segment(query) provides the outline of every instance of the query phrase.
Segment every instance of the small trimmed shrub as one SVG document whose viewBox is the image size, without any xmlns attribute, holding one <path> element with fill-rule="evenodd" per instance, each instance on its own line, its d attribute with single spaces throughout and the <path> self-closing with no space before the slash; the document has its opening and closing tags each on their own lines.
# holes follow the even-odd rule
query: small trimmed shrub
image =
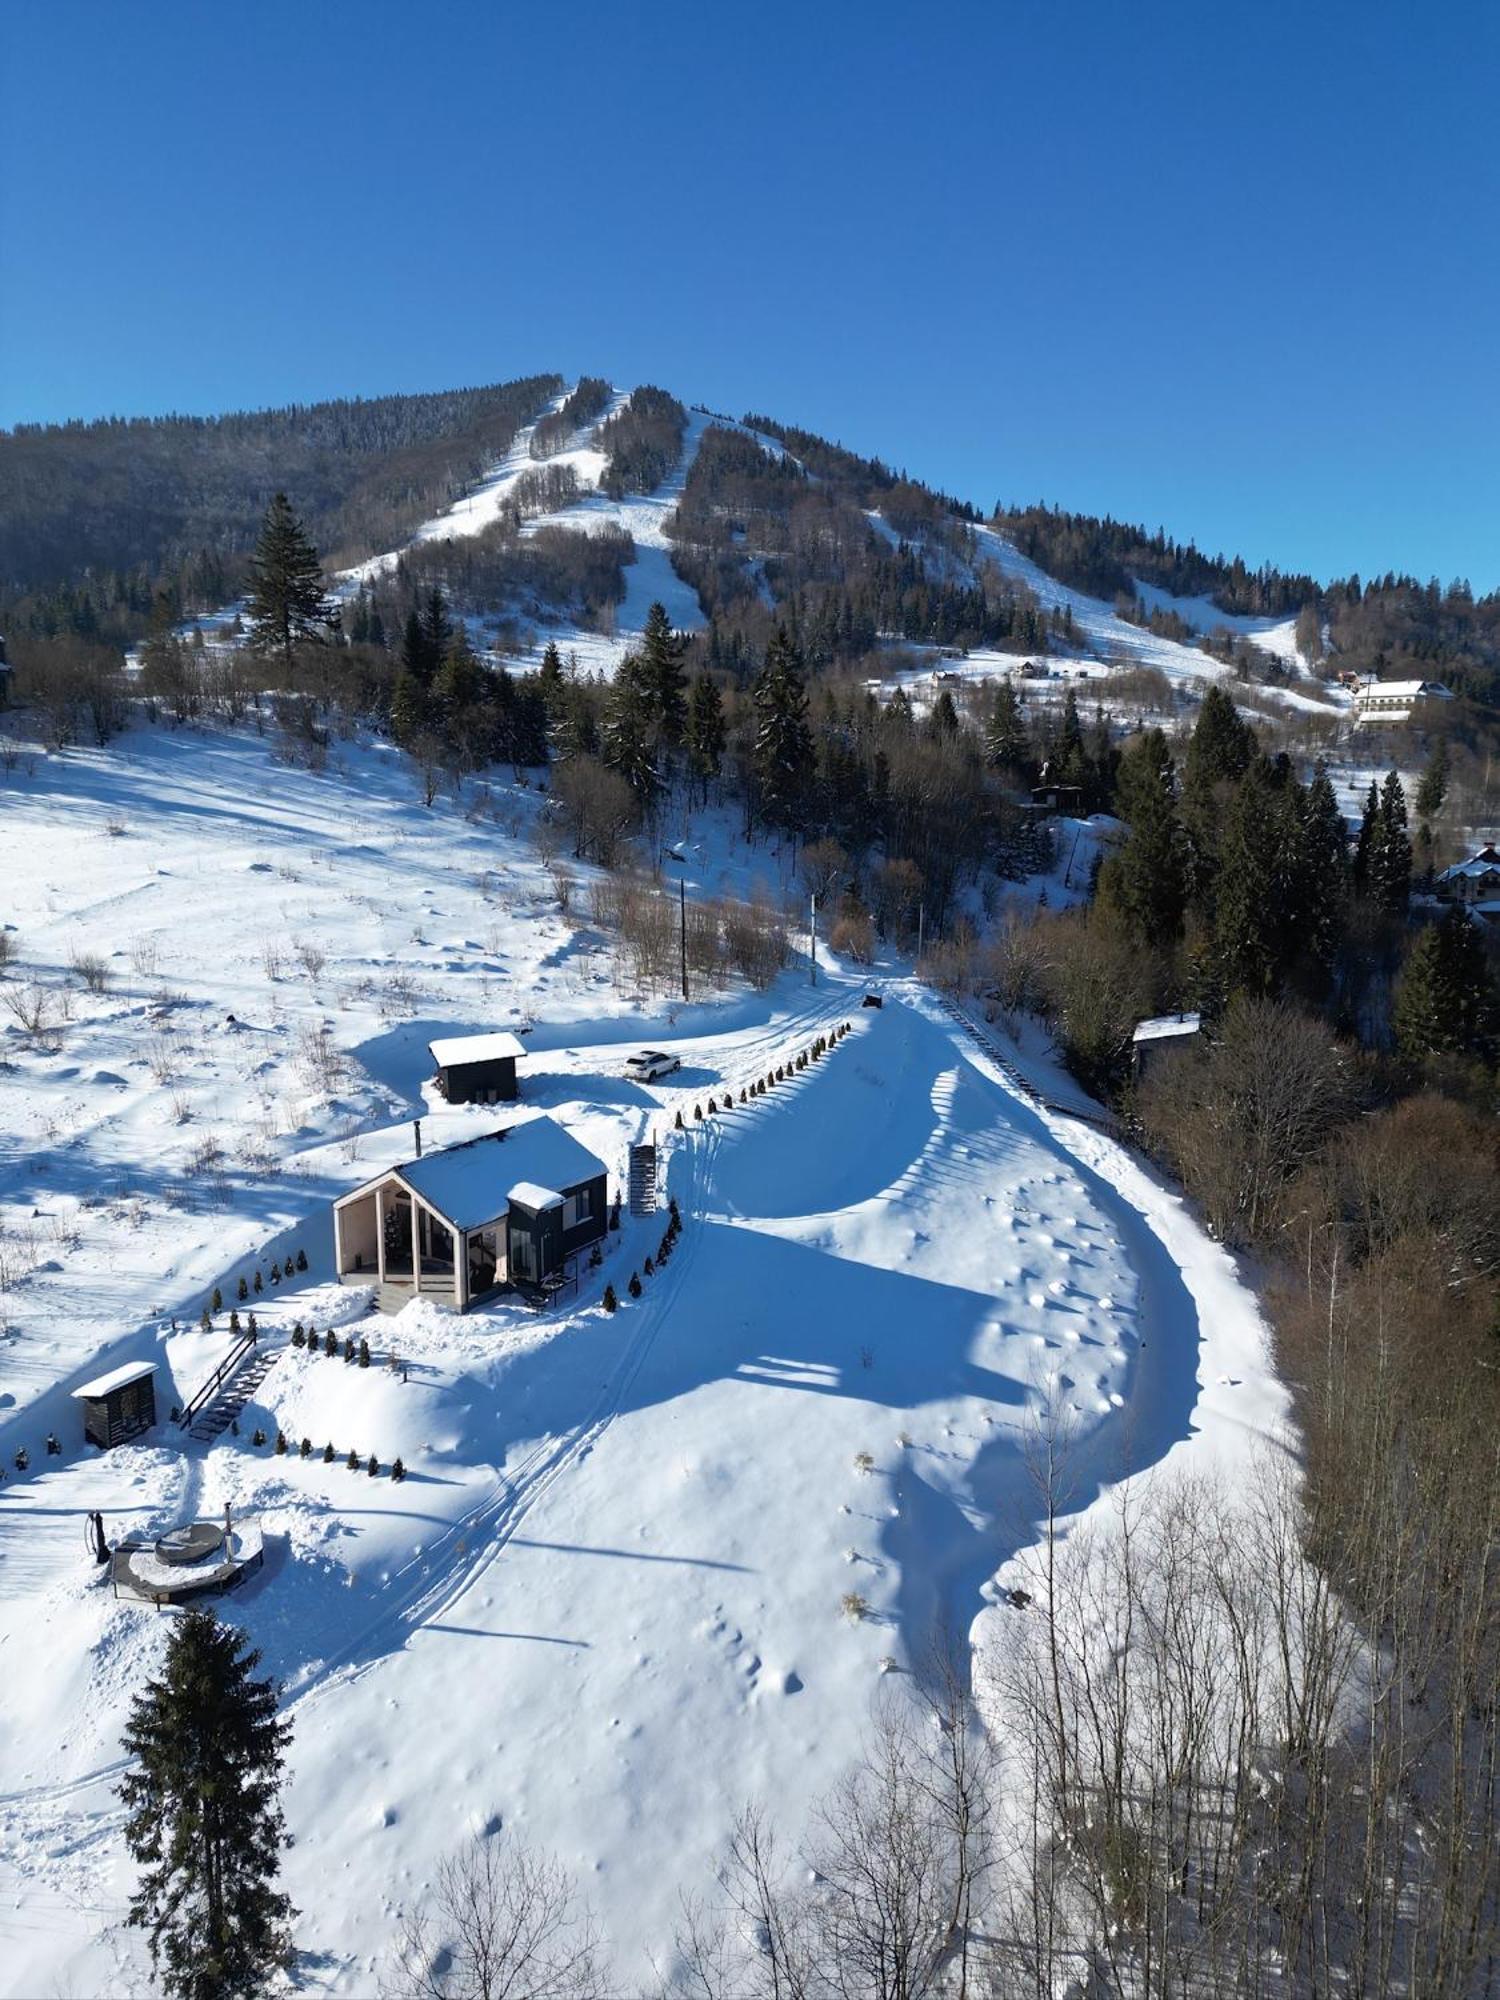
<svg viewBox="0 0 1500 2000">
<path fill-rule="evenodd" d="M 209 1308 L 205 1306 L 200 1317 L 200 1328 L 205 1333 L 212 1331 L 212 1318 Z"/>
<path fill-rule="evenodd" d="M 655 1270 L 655 1266 L 649 1254 L 645 1259 L 643 1265 L 643 1274 L 647 1277 L 654 1275 Z"/>
<path fill-rule="evenodd" d="M 392 1464 L 390 1474 L 392 1481 L 398 1483 L 405 1480 L 406 1472 L 402 1459 L 397 1455 Z"/>
<path fill-rule="evenodd" d="M 275 1285 L 280 1283 L 281 1279 L 281 1268 L 279 1262 L 273 1262 L 270 1275 L 272 1284 Z"/>
<path fill-rule="evenodd" d="M 336 1358 L 339 1350 L 336 1336 L 333 1329 L 329 1327 L 326 1332 L 323 1345 L 325 1354 L 330 1358 Z"/>
<path fill-rule="evenodd" d="M 695 1104 L 693 1115 L 695 1120 L 701 1122 L 703 1117 L 703 1112 L 700 1105 Z"/>
<path fill-rule="evenodd" d="M 369 1477 L 377 1477 L 380 1469 L 377 1457 L 373 1452 L 368 1459 L 366 1469 Z"/>
<path fill-rule="evenodd" d="M 359 1471 L 361 1464 L 360 1457 L 356 1450 L 351 1447 L 346 1462 L 348 1470 Z"/>
<path fill-rule="evenodd" d="M 618 1300 L 612 1282 L 606 1284 L 602 1299 L 602 1303 L 605 1311 L 612 1314 L 617 1310 Z"/>
<path fill-rule="evenodd" d="M 267 1437 L 263 1428 L 257 1426 L 252 1435 L 252 1444 L 256 1449 L 263 1447 L 267 1441 Z"/>
<path fill-rule="evenodd" d="M 256 1315 L 252 1312 L 247 1316 L 246 1331 L 249 1337 L 257 1339 L 259 1330 Z"/>
<path fill-rule="evenodd" d="M 221 1290 L 215 1285 L 210 1302 L 210 1310 L 216 1314 L 222 1310 L 223 1302 Z"/>
<path fill-rule="evenodd" d="M 628 1292 L 633 1299 L 637 1299 L 641 1296 L 642 1287 L 641 1280 L 638 1272 L 633 1271 L 627 1287 Z"/>
<path fill-rule="evenodd" d="M 242 1326 L 237 1309 L 232 1307 L 229 1318 L 229 1331 L 231 1335 L 237 1338 L 241 1336 Z"/>
<path fill-rule="evenodd" d="M 245 1302 L 250 1296 L 248 1281 L 242 1274 L 238 1280 L 237 1291 L 237 1297 L 240 1302 Z"/>
<path fill-rule="evenodd" d="M 715 1099 L 711 1096 L 707 1104 L 707 1111 L 710 1116 L 716 1114 L 719 1108 Z"/>
<path fill-rule="evenodd" d="M 305 1249 L 299 1248 L 296 1257 L 296 1268 L 299 1273 L 305 1273 L 309 1267 Z"/>
<path fill-rule="evenodd" d="M 370 1365 L 371 1356 L 367 1340 L 361 1336 L 358 1348 L 358 1366 L 366 1370 Z"/>
<path fill-rule="evenodd" d="M 253 1280 L 253 1291 L 257 1296 L 261 1294 L 263 1290 L 263 1282 L 260 1270 L 257 1268 Z"/>
<path fill-rule="evenodd" d="M 747 1093 L 745 1088 L 741 1087 L 739 1094 L 739 1102 L 744 1105 L 747 1101 Z"/>
<path fill-rule="evenodd" d="M 299 1454 L 302 1459 L 309 1459 L 313 1448 L 309 1437 L 305 1436 L 300 1440 Z"/>
<path fill-rule="evenodd" d="M 346 1334 L 343 1349 L 343 1357 L 346 1363 L 353 1363 L 356 1358 L 356 1348 L 352 1333 Z"/>
<path fill-rule="evenodd" d="M 679 1130 L 686 1129 L 680 1107 L 675 1114 L 674 1129 Z"/>
<path fill-rule="evenodd" d="M 288 1442 L 283 1431 L 278 1429 L 274 1447 L 276 1455 L 286 1455 L 288 1448 Z"/>
<path fill-rule="evenodd" d="M 329 1464 L 333 1463 L 336 1455 L 331 1441 L 325 1445 L 322 1456 L 324 1464 Z"/>
</svg>

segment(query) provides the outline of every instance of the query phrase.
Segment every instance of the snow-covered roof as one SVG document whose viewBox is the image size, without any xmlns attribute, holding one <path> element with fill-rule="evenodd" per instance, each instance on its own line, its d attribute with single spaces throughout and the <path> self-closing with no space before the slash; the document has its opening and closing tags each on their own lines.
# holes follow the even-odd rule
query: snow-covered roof
<svg viewBox="0 0 1500 2000">
<path fill-rule="evenodd" d="M 339 1200 L 342 1205 L 393 1175 L 454 1228 L 466 1232 L 505 1215 L 510 1191 L 527 1184 L 535 1191 L 567 1190 L 606 1173 L 605 1163 L 549 1116 L 539 1114 L 477 1138 L 434 1151 L 388 1170 Z"/>
<path fill-rule="evenodd" d="M 529 1182 L 519 1182 L 509 1190 L 508 1200 L 535 1211 L 561 1206 L 564 1198 L 556 1192 Z"/>
<path fill-rule="evenodd" d="M 429 1050 L 439 1068 L 518 1057 L 525 1053 L 523 1045 L 515 1035 L 507 1032 L 494 1032 L 483 1034 L 440 1039 L 429 1044 Z"/>
<path fill-rule="evenodd" d="M 1356 702 L 1378 699 L 1399 702 L 1414 702 L 1421 698 L 1451 699 L 1450 691 L 1441 683 L 1427 680 L 1406 680 L 1402 681 L 1376 681 L 1363 683 L 1356 692 Z"/>
<path fill-rule="evenodd" d="M 1195 1012 L 1153 1018 L 1141 1021 L 1134 1030 L 1132 1040 L 1136 1043 L 1186 1036 L 1198 1032 L 1201 1024 L 1201 1016 Z"/>
<path fill-rule="evenodd" d="M 121 1366 L 71 1391 L 73 1399 L 97 1399 L 139 1380 L 152 1376 L 156 1371 L 154 1363 L 129 1363 Z"/>
<path fill-rule="evenodd" d="M 1481 878 L 1500 871 L 1500 858 L 1493 846 L 1487 845 L 1463 862 L 1457 863 L 1442 871 L 1438 879 L 1444 881 L 1462 878 Z"/>
</svg>

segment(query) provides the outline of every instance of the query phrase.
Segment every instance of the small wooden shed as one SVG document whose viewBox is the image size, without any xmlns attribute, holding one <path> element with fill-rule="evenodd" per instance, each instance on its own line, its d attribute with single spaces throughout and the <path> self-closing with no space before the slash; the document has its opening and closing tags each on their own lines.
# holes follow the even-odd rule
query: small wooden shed
<svg viewBox="0 0 1500 2000">
<path fill-rule="evenodd" d="M 428 1045 L 436 1067 L 436 1084 L 441 1095 L 449 1104 L 509 1102 L 517 1098 L 516 1060 L 525 1052 L 517 1036 L 504 1031 L 441 1039 Z"/>
<path fill-rule="evenodd" d="M 72 1391 L 73 1399 L 82 1404 L 86 1440 L 105 1450 L 141 1435 L 156 1424 L 154 1392 L 154 1363 L 126 1364 Z"/>
<path fill-rule="evenodd" d="M 1134 1070 L 1138 1080 L 1175 1053 L 1198 1047 L 1201 1030 L 1201 1015 L 1193 1012 L 1146 1019 L 1137 1024 L 1132 1037 Z"/>
</svg>

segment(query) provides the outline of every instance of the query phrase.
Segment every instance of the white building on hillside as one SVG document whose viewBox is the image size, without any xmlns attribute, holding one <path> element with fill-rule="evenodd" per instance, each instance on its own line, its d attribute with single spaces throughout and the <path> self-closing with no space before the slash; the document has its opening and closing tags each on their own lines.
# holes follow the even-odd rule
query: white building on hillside
<svg viewBox="0 0 1500 2000">
<path fill-rule="evenodd" d="M 1419 706 L 1430 701 L 1448 701 L 1454 698 L 1442 683 L 1426 680 L 1383 681 L 1368 679 L 1359 685 L 1354 693 L 1355 723 L 1405 723 L 1410 721 Z"/>
</svg>

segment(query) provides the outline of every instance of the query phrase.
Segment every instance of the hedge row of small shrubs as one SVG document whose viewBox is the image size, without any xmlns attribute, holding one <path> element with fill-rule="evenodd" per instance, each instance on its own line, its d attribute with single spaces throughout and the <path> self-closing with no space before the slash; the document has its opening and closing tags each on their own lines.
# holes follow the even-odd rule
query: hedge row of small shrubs
<svg viewBox="0 0 1500 2000">
<path fill-rule="evenodd" d="M 633 1271 L 627 1285 L 627 1290 L 632 1299 L 638 1299 L 643 1291 L 642 1275 L 650 1277 L 663 1267 L 672 1254 L 681 1231 L 681 1213 L 675 1196 L 669 1198 L 669 1218 L 655 1257 L 647 1256 L 640 1271 Z M 612 1282 L 606 1285 L 602 1300 L 605 1311 L 613 1314 L 618 1308 L 619 1301 Z"/>
<path fill-rule="evenodd" d="M 305 1249 L 299 1247 L 294 1255 L 289 1254 L 284 1264 L 274 1261 L 270 1270 L 270 1283 L 278 1286 L 284 1279 L 289 1280 L 296 1274 L 305 1274 L 309 1267 Z M 239 1303 L 244 1304 L 253 1296 L 260 1296 L 265 1288 L 265 1281 L 258 1267 L 251 1280 L 241 1275 L 237 1282 L 236 1296 Z M 220 1287 L 215 1286 L 203 1314 L 204 1324 L 210 1323 L 211 1317 L 223 1309 L 223 1294 Z"/>
<path fill-rule="evenodd" d="M 852 1024 L 847 1021 L 839 1024 L 826 1035 L 820 1035 L 809 1049 L 801 1052 L 794 1058 L 741 1088 L 738 1095 L 738 1104 L 743 1105 L 803 1071 L 818 1060 L 851 1031 Z M 692 1116 L 695 1122 L 735 1107 L 736 1100 L 731 1090 L 725 1094 L 722 1104 L 712 1095 L 707 1101 L 706 1113 L 702 1104 L 694 1104 Z M 685 1130 L 687 1122 L 679 1108 L 675 1118 L 675 1130 Z"/>
<path fill-rule="evenodd" d="M 383 1468 L 378 1456 L 372 1452 L 366 1460 L 352 1446 L 345 1457 L 346 1468 L 354 1472 L 363 1468 L 369 1477 L 379 1476 Z M 389 1466 L 389 1477 L 399 1484 L 407 1475 L 402 1459 L 398 1455 Z M 275 1455 L 287 1455 L 293 1449 L 283 1430 L 278 1429 L 274 1444 Z M 297 1448 L 297 1455 L 305 1461 L 315 1455 L 311 1438 L 304 1436 Z M 330 1441 L 324 1446 L 320 1455 L 323 1463 L 332 1465 L 341 1455 Z M 252 1448 L 263 1449 L 269 1440 L 263 1428 L 257 1427 L 251 1438 Z"/>
<path fill-rule="evenodd" d="M 305 1329 L 299 1320 L 294 1325 L 291 1336 L 291 1344 L 298 1348 L 305 1348 L 309 1355 L 323 1354 L 330 1358 L 338 1358 L 341 1353 L 345 1362 L 368 1368 L 371 1364 L 372 1358 L 367 1339 L 361 1336 L 357 1343 L 352 1334 L 346 1334 L 341 1344 L 333 1328 L 329 1327 L 321 1337 L 311 1324 Z M 388 1365 L 393 1371 L 401 1365 L 394 1354 L 389 1357 Z"/>
</svg>

